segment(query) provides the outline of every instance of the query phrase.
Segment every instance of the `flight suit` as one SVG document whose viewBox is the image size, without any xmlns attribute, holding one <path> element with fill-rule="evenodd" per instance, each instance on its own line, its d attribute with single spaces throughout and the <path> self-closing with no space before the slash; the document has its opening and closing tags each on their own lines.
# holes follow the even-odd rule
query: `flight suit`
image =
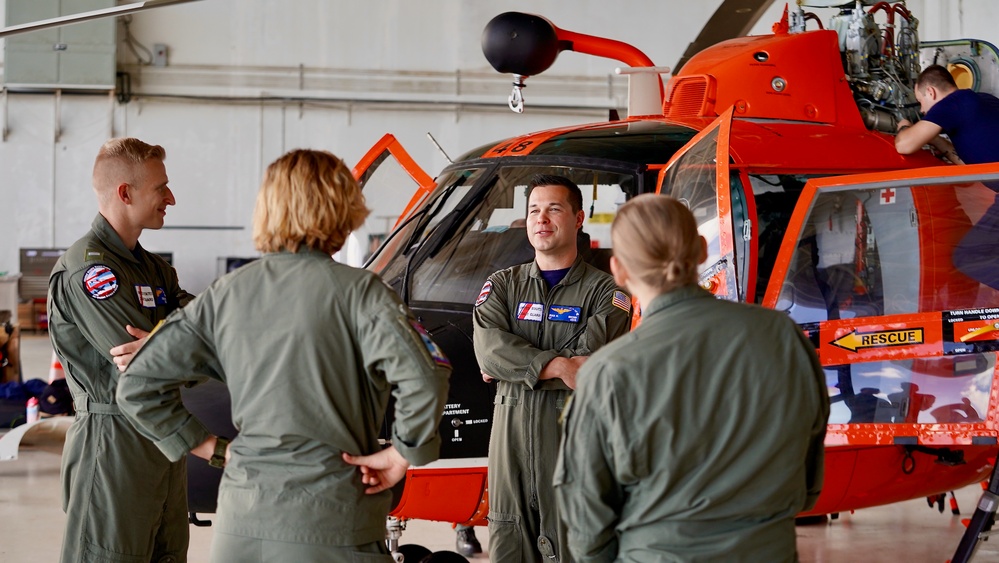
<svg viewBox="0 0 999 563">
<path fill-rule="evenodd" d="M 577 259 L 563 280 L 549 290 L 535 261 L 493 273 L 482 289 L 473 313 L 475 354 L 481 370 L 498 380 L 488 461 L 490 555 L 492 561 L 555 561 L 570 561 L 564 535 L 561 530 L 551 483 L 560 435 L 558 416 L 571 391 L 560 379 L 539 381 L 540 371 L 555 357 L 587 356 L 630 328 L 630 297 L 616 286 L 611 276 Z"/>
<path fill-rule="evenodd" d="M 149 440 L 141 436 L 121 414 L 114 400 L 120 373 L 109 352 L 112 347 L 135 340 L 125 329 L 128 324 L 149 331 L 171 312 L 194 298 L 179 287 L 175 270 L 161 258 L 138 245 L 130 252 L 104 217 L 98 214 L 89 233 L 71 246 L 58 261 L 50 276 L 48 310 L 50 336 L 54 349 L 61 359 L 78 414 L 67 434 L 62 461 L 63 505 L 67 518 L 62 555 L 63 563 L 112 562 L 119 563 L 186 562 L 188 543 L 186 461 L 168 461 Z"/>
<path fill-rule="evenodd" d="M 577 389 L 564 415 L 564 435 L 554 482 L 560 510 L 569 524 L 569 544 L 576 561 L 791 562 L 796 560 L 794 516 L 815 504 L 823 482 L 823 447 L 829 404 L 824 373 L 813 348 L 797 325 L 785 313 L 719 300 L 694 284 L 660 295 L 646 307 L 640 327 L 595 353 L 580 370 Z"/>
<path fill-rule="evenodd" d="M 414 466 L 437 460 L 440 444 L 438 426 L 446 399 L 451 365 L 394 292 L 371 272 L 339 264 L 319 251 L 269 253 L 216 281 L 194 301 L 170 317 L 136 354 L 119 384 L 118 399 L 127 417 L 171 459 L 180 459 L 203 439 L 205 429 L 182 405 L 178 390 L 188 382 L 211 378 L 224 382 L 230 391 L 233 422 L 239 433 L 230 446 L 231 458 L 224 470 L 219 490 L 217 518 L 214 523 L 216 540 L 233 549 L 212 549 L 212 561 L 244 561 L 247 546 L 260 545 L 255 558 L 291 542 L 297 562 L 334 560 L 344 546 L 361 546 L 385 540 L 385 522 L 392 496 L 388 490 L 372 495 L 365 494 L 360 469 L 343 462 L 342 453 L 369 455 L 380 450 L 379 435 L 391 393 L 396 401 L 391 443 Z M 364 556 L 391 563 L 385 553 Z"/>
</svg>

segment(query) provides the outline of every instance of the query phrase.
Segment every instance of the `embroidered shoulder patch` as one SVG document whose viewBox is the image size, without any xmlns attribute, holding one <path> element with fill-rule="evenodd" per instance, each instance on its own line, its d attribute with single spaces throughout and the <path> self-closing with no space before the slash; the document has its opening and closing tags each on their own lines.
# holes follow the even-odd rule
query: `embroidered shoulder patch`
<svg viewBox="0 0 999 563">
<path fill-rule="evenodd" d="M 491 281 L 487 280 L 480 291 L 480 293 L 475 303 L 476 308 L 477 307 L 484 303 L 488 298 L 490 294 L 492 285 Z"/>
<path fill-rule="evenodd" d="M 119 286 L 116 275 L 107 265 L 100 264 L 91 267 L 86 271 L 83 277 L 83 288 L 93 299 L 102 300 L 109 298 L 115 294 Z"/>
<path fill-rule="evenodd" d="M 419 334 L 431 357 L 437 365 L 451 368 L 451 362 L 436 343 L 432 340 L 430 336 L 423 326 L 415 320 L 411 320 L 410 323 L 414 330 Z"/>
<path fill-rule="evenodd" d="M 621 291 L 615 291 L 612 300 L 612 305 L 626 312 L 630 312 L 631 308 L 631 301 L 625 293 Z"/>
</svg>

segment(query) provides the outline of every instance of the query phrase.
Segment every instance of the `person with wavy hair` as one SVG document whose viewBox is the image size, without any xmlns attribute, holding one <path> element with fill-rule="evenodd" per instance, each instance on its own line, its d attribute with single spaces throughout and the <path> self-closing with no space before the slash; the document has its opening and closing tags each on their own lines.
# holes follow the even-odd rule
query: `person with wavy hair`
<svg viewBox="0 0 999 563">
<path fill-rule="evenodd" d="M 706 244 L 690 211 L 677 199 L 649 194 L 636 197 L 618 209 L 611 232 L 614 254 L 611 263 L 616 282 L 634 293 L 642 306 L 642 322 L 635 330 L 596 351 L 578 372 L 576 393 L 563 415 L 564 435 L 554 480 L 560 515 L 568 529 L 569 545 L 575 561 L 674 561 L 791 562 L 796 560 L 794 516 L 814 505 L 822 486 L 823 444 L 829 407 L 824 373 L 813 348 L 797 325 L 785 314 L 756 306 L 719 300 L 698 285 L 698 265 L 706 259 Z"/>
<path fill-rule="evenodd" d="M 349 234 L 361 226 L 369 213 L 359 186 L 344 163 L 328 152 L 297 150 L 289 153 L 269 166 L 256 203 L 253 219 L 253 240 L 258 250 L 267 253 L 286 251 L 294 253 L 303 247 L 332 255 L 342 248 Z"/>
<path fill-rule="evenodd" d="M 131 360 L 117 392 L 123 414 L 170 459 L 181 459 L 190 452 L 223 469 L 210 561 L 247 563 L 283 560 L 307 563 L 359 559 L 391 563 L 384 540 L 392 486 L 401 480 L 410 464 L 422 465 L 438 458 L 440 443 L 438 427 L 447 393 L 450 362 L 394 292 L 373 273 L 335 262 L 331 256 L 368 214 L 357 183 L 341 160 L 326 151 L 294 150 L 269 165 L 255 205 L 253 239 L 264 256 L 224 276 L 154 332 Z M 182 405 L 179 388 L 210 378 L 226 383 L 232 398 L 232 421 L 240 433 L 234 440 L 213 436 Z M 382 449 L 378 439 L 391 394 L 396 400 L 390 447 Z"/>
</svg>

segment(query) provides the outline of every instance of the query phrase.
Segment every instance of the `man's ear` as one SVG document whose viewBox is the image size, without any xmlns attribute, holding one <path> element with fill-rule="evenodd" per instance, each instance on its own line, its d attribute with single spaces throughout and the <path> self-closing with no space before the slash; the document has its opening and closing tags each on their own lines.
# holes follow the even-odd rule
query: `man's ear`
<svg viewBox="0 0 999 563">
<path fill-rule="evenodd" d="M 703 236 L 699 236 L 700 244 L 700 250 L 697 263 L 700 264 L 704 263 L 707 259 L 708 255 L 707 246 L 707 241 Z"/>
<path fill-rule="evenodd" d="M 585 218 L 585 211 L 581 209 L 576 213 L 576 228 L 577 230 L 581 229 Z"/>
<path fill-rule="evenodd" d="M 115 189 L 116 196 L 119 200 L 127 205 L 131 203 L 131 195 L 129 190 L 130 186 L 128 183 L 120 183 Z"/>
</svg>

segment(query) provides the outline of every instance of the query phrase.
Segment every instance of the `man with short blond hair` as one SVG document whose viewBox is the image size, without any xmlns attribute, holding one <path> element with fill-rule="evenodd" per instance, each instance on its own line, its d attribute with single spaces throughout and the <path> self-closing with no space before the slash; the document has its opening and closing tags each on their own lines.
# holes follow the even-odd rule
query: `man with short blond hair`
<svg viewBox="0 0 999 563">
<path fill-rule="evenodd" d="M 63 361 L 66 377 L 78 414 L 67 435 L 62 464 L 63 504 L 67 519 L 61 559 L 63 563 L 116 562 L 121 563 L 186 562 L 188 543 L 186 461 L 171 463 L 121 415 L 115 397 L 119 376 L 115 350 L 135 342 L 173 311 L 194 298 L 179 286 L 175 270 L 162 258 L 145 250 L 137 241 L 143 230 L 162 228 L 167 207 L 175 204 L 164 165 L 165 149 L 130 137 L 108 140 L 99 151 L 92 174 L 99 210 L 89 233 L 72 245 L 58 261 L 49 279 L 49 329 L 53 347 Z"/>
</svg>

